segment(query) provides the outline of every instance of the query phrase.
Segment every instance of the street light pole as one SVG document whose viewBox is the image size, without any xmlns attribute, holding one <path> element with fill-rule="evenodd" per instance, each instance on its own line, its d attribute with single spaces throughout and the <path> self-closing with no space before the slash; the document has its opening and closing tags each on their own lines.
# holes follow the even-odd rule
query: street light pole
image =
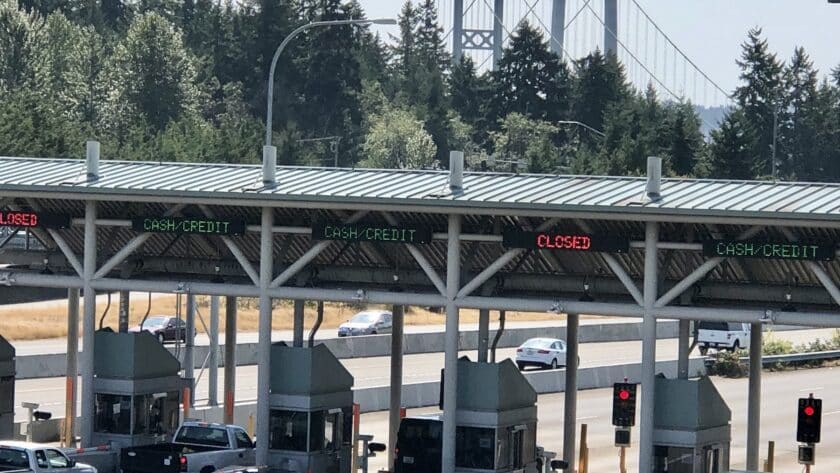
<svg viewBox="0 0 840 473">
<path fill-rule="evenodd" d="M 593 127 L 579 121 L 571 120 L 561 120 L 554 122 L 560 124 L 565 124 L 576 125 L 580 127 L 584 128 L 602 137 L 605 137 L 605 133 Z"/>
<path fill-rule="evenodd" d="M 265 147 L 271 147 L 274 76 L 277 62 L 281 53 L 292 39 L 302 32 L 308 29 L 324 26 L 345 25 L 364 25 L 368 24 L 391 25 L 395 25 L 397 20 L 390 18 L 385 18 L 381 19 L 364 19 L 332 20 L 311 22 L 303 25 L 297 28 L 293 31 L 283 40 L 274 53 L 270 68 L 267 87 L 267 103 L 266 118 Z"/>
</svg>

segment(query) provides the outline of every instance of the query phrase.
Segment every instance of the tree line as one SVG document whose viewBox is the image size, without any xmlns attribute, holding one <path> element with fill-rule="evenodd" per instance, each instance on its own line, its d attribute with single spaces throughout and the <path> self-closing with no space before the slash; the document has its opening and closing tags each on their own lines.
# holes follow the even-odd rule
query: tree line
<svg viewBox="0 0 840 473">
<path fill-rule="evenodd" d="M 275 82 L 273 138 L 281 164 L 405 168 L 446 167 L 450 150 L 465 150 L 470 169 L 555 173 L 643 175 L 647 156 L 662 156 L 669 175 L 718 178 L 840 181 L 840 67 L 822 81 L 805 51 L 798 47 L 786 63 L 775 57 L 759 29 L 750 31 L 742 47 L 740 84 L 732 94 L 733 106 L 708 138 L 701 131 L 701 119 L 690 101 L 658 96 L 653 87 L 636 91 L 616 57 L 598 51 L 569 62 L 551 52 L 542 31 L 524 21 L 517 28 L 494 71 L 482 72 L 467 56 L 455 64 L 447 50 L 433 0 L 405 1 L 393 37 L 384 39 L 361 26 L 314 28 L 296 38 L 279 58 Z M 85 139 L 99 139 L 105 157 L 132 160 L 257 163 L 261 158 L 268 70 L 275 48 L 295 27 L 310 21 L 365 17 L 357 0 L 0 0 L 0 155 L 81 157 Z"/>
</svg>

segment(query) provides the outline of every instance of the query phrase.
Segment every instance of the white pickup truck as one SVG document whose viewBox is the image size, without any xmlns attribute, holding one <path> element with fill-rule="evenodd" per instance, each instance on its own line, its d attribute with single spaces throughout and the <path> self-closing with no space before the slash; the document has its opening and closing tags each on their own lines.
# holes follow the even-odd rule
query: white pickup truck
<svg viewBox="0 0 840 473">
<path fill-rule="evenodd" d="M 255 464 L 255 445 L 246 432 L 240 426 L 200 422 L 186 422 L 179 427 L 171 443 L 164 443 L 135 447 L 122 448 L 120 455 L 120 468 L 123 473 L 210 473 L 232 465 L 250 466 Z"/>
<path fill-rule="evenodd" d="M 77 463 L 66 456 L 59 450 L 50 446 L 27 442 L 9 441 L 0 441 L 0 472 L 6 473 L 10 472 L 21 473 L 53 473 L 57 472 L 68 473 L 97 473 L 97 469 L 87 464 Z"/>
<path fill-rule="evenodd" d="M 710 347 L 719 350 L 726 350 L 735 351 L 739 349 L 748 349 L 750 341 L 750 324 L 744 323 L 723 322 L 701 321 L 698 326 L 698 330 L 697 341 L 701 354 L 705 355 Z"/>
</svg>

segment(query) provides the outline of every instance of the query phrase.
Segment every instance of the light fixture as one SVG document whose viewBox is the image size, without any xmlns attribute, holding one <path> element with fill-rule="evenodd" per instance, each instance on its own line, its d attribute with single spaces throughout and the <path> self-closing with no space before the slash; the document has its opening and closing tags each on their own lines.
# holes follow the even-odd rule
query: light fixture
<svg viewBox="0 0 840 473">
<path fill-rule="evenodd" d="M 590 291 L 590 285 L 587 279 L 585 277 L 583 285 L 583 289 L 584 291 L 582 295 L 579 299 L 579 301 L 584 302 L 593 302 L 594 300 L 589 291 Z"/>
<path fill-rule="evenodd" d="M 39 273 L 41 274 L 50 275 L 55 273 L 53 271 L 49 269 L 49 259 L 44 257 L 43 261 L 44 269 Z"/>
<path fill-rule="evenodd" d="M 555 301 L 552 305 L 548 310 L 547 312 L 555 314 L 560 314 L 563 312 L 563 308 L 559 301 Z"/>
<path fill-rule="evenodd" d="M 225 282 L 223 277 L 220 274 L 221 267 L 217 265 L 214 268 L 214 275 L 211 279 L 211 282 L 220 284 Z"/>
<path fill-rule="evenodd" d="M 785 295 L 785 303 L 782 307 L 782 311 L 785 312 L 796 312 L 797 308 L 792 304 L 792 294 L 788 291 Z"/>
</svg>

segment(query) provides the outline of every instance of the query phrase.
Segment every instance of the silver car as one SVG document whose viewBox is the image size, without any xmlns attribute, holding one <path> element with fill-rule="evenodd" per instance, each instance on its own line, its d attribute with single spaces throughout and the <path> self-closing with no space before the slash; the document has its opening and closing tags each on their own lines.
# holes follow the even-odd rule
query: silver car
<svg viewBox="0 0 840 473">
<path fill-rule="evenodd" d="M 78 463 L 70 459 L 60 450 L 48 445 L 26 442 L 0 440 L 0 471 L 17 471 L 33 473 L 61 472 L 66 473 L 97 473 L 97 468 L 83 463 Z"/>
<path fill-rule="evenodd" d="M 338 337 L 362 335 L 372 335 L 377 334 L 390 333 L 392 328 L 392 314 L 390 311 L 378 310 L 359 312 L 346 322 L 340 325 L 338 331 Z"/>
</svg>

